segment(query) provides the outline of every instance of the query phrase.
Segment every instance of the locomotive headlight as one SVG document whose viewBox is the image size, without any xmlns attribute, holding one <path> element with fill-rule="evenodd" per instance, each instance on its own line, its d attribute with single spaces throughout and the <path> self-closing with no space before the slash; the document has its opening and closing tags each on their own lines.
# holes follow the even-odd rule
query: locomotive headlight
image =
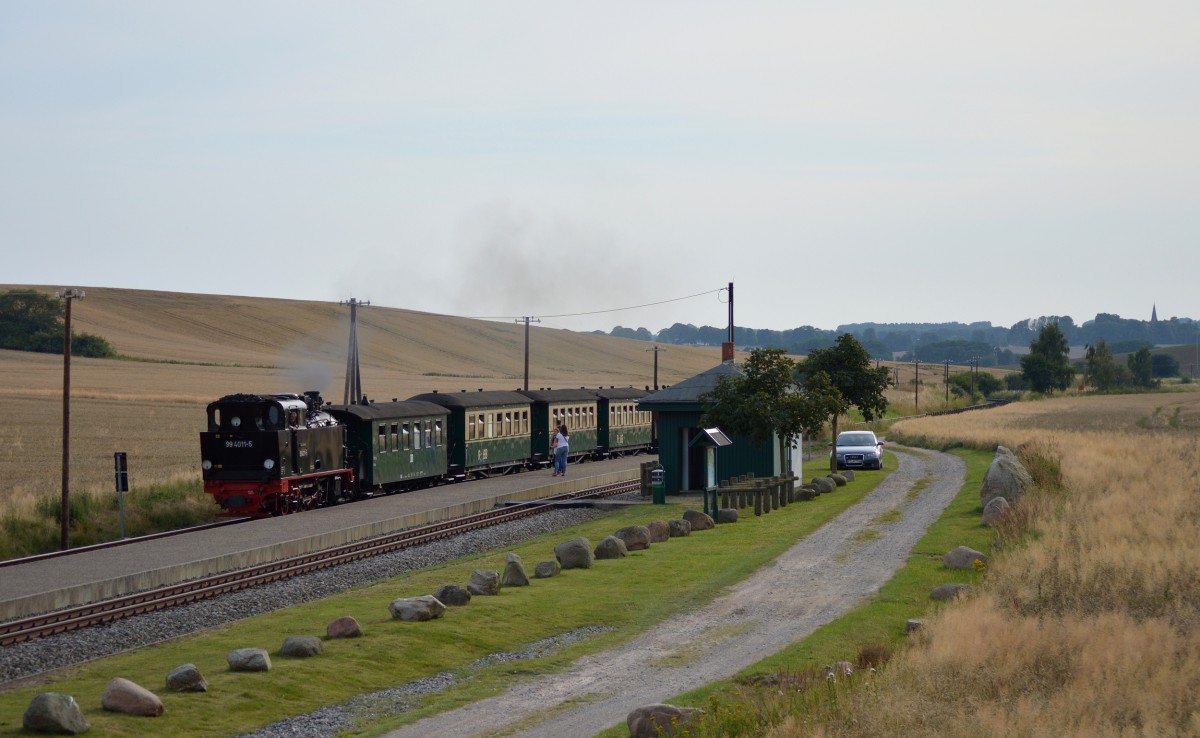
<svg viewBox="0 0 1200 738">
<path fill-rule="evenodd" d="M 213 465 L 211 461 L 205 458 L 202 463 L 202 469 L 206 471 L 211 470 Z"/>
<path fill-rule="evenodd" d="M 235 428 L 240 427 L 241 423 L 241 419 L 237 416 L 233 416 L 230 420 L 230 424 Z"/>
<path fill-rule="evenodd" d="M 263 463 L 264 469 L 270 470 L 274 468 L 275 464 L 274 459 L 266 459 Z"/>
</svg>

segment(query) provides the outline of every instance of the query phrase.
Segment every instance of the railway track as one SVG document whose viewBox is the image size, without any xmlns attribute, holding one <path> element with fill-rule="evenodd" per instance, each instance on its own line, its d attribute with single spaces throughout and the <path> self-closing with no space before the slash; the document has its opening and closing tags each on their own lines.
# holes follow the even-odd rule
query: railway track
<svg viewBox="0 0 1200 738">
<path fill-rule="evenodd" d="M 550 511 L 562 502 L 601 498 L 630 492 L 640 487 L 640 480 L 630 480 L 572 493 L 554 496 L 407 530 L 376 538 L 359 541 L 307 554 L 230 572 L 20 619 L 0 623 L 0 646 L 5 646 L 202 600 L 243 589 L 442 539 Z"/>
</svg>

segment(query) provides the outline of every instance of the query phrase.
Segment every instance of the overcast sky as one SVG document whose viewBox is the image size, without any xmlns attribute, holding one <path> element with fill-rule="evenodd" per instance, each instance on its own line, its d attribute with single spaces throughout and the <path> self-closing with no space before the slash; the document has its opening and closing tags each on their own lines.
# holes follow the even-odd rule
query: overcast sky
<svg viewBox="0 0 1200 738">
<path fill-rule="evenodd" d="M 376 2 L 77 2 L 2 0 L 0 9 L 0 283 L 122 287 L 336 301 L 354 297 L 380 305 L 467 316 L 540 316 L 545 326 L 581 329 L 726 323 L 723 286 L 734 281 L 737 325 L 778 329 L 862 322 L 990 321 L 999 326 L 1042 315 L 1070 315 L 1079 323 L 1107 311 L 1131 318 L 1200 317 L 1200 3 L 1128 0 L 965 2 Z"/>
</svg>

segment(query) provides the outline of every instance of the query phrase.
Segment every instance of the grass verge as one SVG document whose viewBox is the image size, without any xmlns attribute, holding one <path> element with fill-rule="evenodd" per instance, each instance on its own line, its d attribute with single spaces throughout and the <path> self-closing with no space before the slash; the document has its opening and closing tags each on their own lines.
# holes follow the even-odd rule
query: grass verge
<svg viewBox="0 0 1200 738">
<path fill-rule="evenodd" d="M 958 449 L 950 451 L 967 462 L 966 477 L 961 491 L 915 547 L 907 562 L 874 598 L 839 619 L 824 626 L 792 646 L 744 670 L 731 680 L 716 682 L 668 700 L 672 704 L 706 709 L 706 718 L 690 728 L 692 738 L 715 736 L 759 735 L 798 707 L 819 709 L 821 700 L 837 699 L 847 686 L 840 682 L 825 689 L 812 689 L 787 698 L 777 696 L 777 682 L 784 678 L 802 684 L 804 674 L 819 673 L 825 666 L 841 661 L 856 662 L 861 654 L 896 651 L 904 642 L 907 619 L 924 617 L 941 605 L 928 599 L 930 590 L 946 582 L 976 583 L 984 572 L 946 569 L 942 563 L 943 554 L 962 544 L 986 553 L 994 533 L 980 524 L 979 488 L 994 454 L 978 450 Z M 629 734 L 623 724 L 600 733 L 601 738 L 622 738 Z"/>
<path fill-rule="evenodd" d="M 25 686 L 0 693 L 0 736 L 19 735 L 23 711 L 37 691 L 52 691 L 74 695 L 99 735 L 142 736 L 148 731 L 176 736 L 228 736 L 376 691 L 450 671 L 460 678 L 453 688 L 429 696 L 403 716 L 374 719 L 355 734 L 374 735 L 416 719 L 496 694 L 519 679 L 559 669 L 582 655 L 602 650 L 632 637 L 672 615 L 705 603 L 868 494 L 885 475 L 866 471 L 849 485 L 805 503 L 796 503 L 758 518 L 745 514 L 740 522 L 668 541 L 618 561 L 598 561 L 592 570 L 571 570 L 524 588 L 507 588 L 499 597 L 476 597 L 468 607 L 452 608 L 443 618 L 425 623 L 391 621 L 387 607 L 394 598 L 428 594 L 448 583 L 465 583 L 474 569 L 502 570 L 507 551 L 517 552 L 529 566 L 553 557 L 553 545 L 581 534 L 594 542 L 624 526 L 680 516 L 688 504 L 632 508 L 580 526 L 540 537 L 518 547 L 484 553 L 342 593 L 331 598 L 244 620 L 201 634 L 64 670 L 36 687 Z M 102 712 L 99 699 L 108 681 L 119 675 L 159 693 L 167 710 L 155 721 Z M 325 655 L 307 660 L 282 659 L 277 653 L 286 635 L 322 634 L 327 623 L 346 614 L 357 618 L 367 633 L 360 639 L 327 641 Z M 613 629 L 536 659 L 474 667 L 483 656 L 512 650 L 557 635 L 596 625 Z M 229 651 L 243 647 L 265 647 L 275 660 L 274 670 L 263 674 L 229 673 L 224 659 Z M 163 687 L 168 671 L 188 662 L 196 664 L 209 681 L 209 693 L 176 695 Z M 631 597 L 630 591 L 653 592 L 655 596 Z"/>
</svg>

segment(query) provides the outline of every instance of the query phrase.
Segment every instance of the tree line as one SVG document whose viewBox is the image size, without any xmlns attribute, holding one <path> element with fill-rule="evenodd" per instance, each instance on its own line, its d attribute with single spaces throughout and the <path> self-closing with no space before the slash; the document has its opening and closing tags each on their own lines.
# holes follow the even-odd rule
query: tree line
<svg viewBox="0 0 1200 738">
<path fill-rule="evenodd" d="M 780 348 L 788 353 L 805 355 L 814 350 L 833 346 L 839 335 L 851 333 L 872 358 L 932 363 L 973 364 L 986 367 L 1011 366 L 1018 363 L 1018 357 L 1009 347 L 1030 345 L 1046 325 L 1057 324 L 1059 331 L 1070 345 L 1094 345 L 1103 339 L 1115 353 L 1132 353 L 1144 346 L 1196 343 L 1200 338 L 1200 321 L 1187 318 L 1172 318 L 1155 322 L 1122 318 L 1116 314 L 1099 313 L 1094 320 L 1077 325 L 1070 316 L 1043 316 L 1020 321 L 1009 327 L 994 326 L 988 321 L 969 323 L 859 323 L 839 326 L 835 331 L 806 326 L 785 330 L 776 330 L 735 327 L 735 343 L 741 349 Z M 603 335 L 679 345 L 720 345 L 727 337 L 727 328 L 677 323 L 656 333 L 642 327 L 636 329 L 618 326 Z"/>
<path fill-rule="evenodd" d="M 62 354 L 64 346 L 64 306 L 63 301 L 43 293 L 32 291 L 13 290 L 0 293 L 0 348 L 5 349 L 56 354 Z M 73 332 L 71 339 L 71 354 L 87 357 L 103 358 L 116 356 L 115 352 L 107 340 L 94 334 Z"/>
</svg>

